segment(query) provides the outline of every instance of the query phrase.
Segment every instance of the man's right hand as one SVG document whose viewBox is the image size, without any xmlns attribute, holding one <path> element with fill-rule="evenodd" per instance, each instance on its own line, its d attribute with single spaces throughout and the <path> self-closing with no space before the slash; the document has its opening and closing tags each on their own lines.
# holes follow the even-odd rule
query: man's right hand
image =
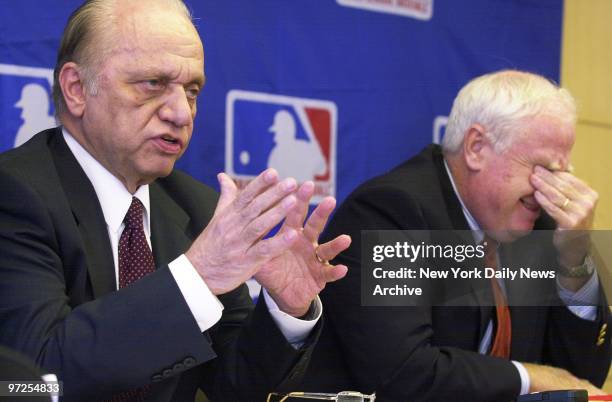
<svg viewBox="0 0 612 402">
<path fill-rule="evenodd" d="M 529 375 L 530 379 L 530 387 L 529 392 L 539 392 L 556 390 L 577 389 L 586 389 L 589 395 L 606 395 L 603 391 L 586 380 L 578 378 L 566 370 L 560 368 L 529 363 L 522 363 Z"/>
<path fill-rule="evenodd" d="M 219 200 L 212 219 L 185 254 L 207 285 L 213 294 L 217 295 L 226 293 L 236 288 L 254 275 L 262 264 L 279 255 L 292 245 L 298 236 L 294 229 L 283 231 L 268 239 L 262 239 L 272 228 L 284 219 L 296 203 L 295 191 L 297 187 L 296 181 L 291 178 L 279 182 L 278 173 L 273 169 L 268 169 L 252 181 L 242 190 L 238 189 L 232 179 L 223 172 L 218 175 L 221 191 Z"/>
</svg>

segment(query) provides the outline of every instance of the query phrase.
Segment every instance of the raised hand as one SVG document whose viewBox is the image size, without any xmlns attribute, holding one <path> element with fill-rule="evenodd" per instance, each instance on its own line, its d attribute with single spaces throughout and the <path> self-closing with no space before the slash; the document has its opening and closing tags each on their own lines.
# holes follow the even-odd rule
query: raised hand
<svg viewBox="0 0 612 402">
<path fill-rule="evenodd" d="M 261 240 L 273 227 L 279 223 L 294 209 L 297 200 L 294 194 L 297 187 L 295 180 L 290 178 L 279 182 L 278 175 L 274 169 L 267 169 L 240 191 L 230 177 L 223 173 L 218 175 L 221 191 L 220 197 L 212 219 L 185 254 L 214 295 L 226 293 L 234 289 L 251 277 L 265 263 L 283 253 L 298 240 L 298 231 L 293 228 L 287 228 L 269 239 Z"/>
<path fill-rule="evenodd" d="M 592 228 L 595 210 L 599 195 L 584 182 L 569 172 L 559 171 L 550 171 L 540 166 L 536 166 L 531 177 L 531 183 L 536 188 L 535 197 L 540 205 L 558 224 L 553 241 L 560 254 L 560 262 L 566 266 L 570 267 L 582 264 L 590 245 L 588 231 Z"/>
<path fill-rule="evenodd" d="M 335 199 L 331 197 L 326 198 L 317 206 L 304 225 L 308 209 L 309 202 L 314 192 L 314 184 L 310 182 L 304 182 L 297 191 L 297 203 L 288 215 L 277 236 L 285 236 L 291 233 L 297 233 L 297 239 L 282 253 L 266 262 L 255 275 L 255 279 L 266 289 L 282 311 L 296 317 L 303 316 L 308 310 L 310 304 L 327 283 L 340 279 L 346 275 L 347 267 L 343 265 L 332 265 L 327 262 L 350 246 L 351 238 L 347 235 L 342 235 L 324 244 L 317 243 L 319 236 L 336 204 Z"/>
</svg>

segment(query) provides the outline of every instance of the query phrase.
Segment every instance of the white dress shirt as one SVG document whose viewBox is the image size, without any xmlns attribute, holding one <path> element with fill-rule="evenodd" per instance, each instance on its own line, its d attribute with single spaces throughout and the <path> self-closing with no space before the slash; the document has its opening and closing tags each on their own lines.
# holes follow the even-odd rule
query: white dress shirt
<svg viewBox="0 0 612 402">
<path fill-rule="evenodd" d="M 64 127 L 63 136 L 68 146 L 92 184 L 99 200 L 106 223 L 112 249 L 114 262 L 116 283 L 118 284 L 118 244 L 125 225 L 123 221 L 134 196 L 140 200 L 144 207 L 143 225 L 147 242 L 151 248 L 150 202 L 148 185 L 141 185 L 134 194 L 130 194 L 124 185 L 79 144 Z M 224 306 L 211 291 L 184 254 L 183 254 L 167 265 L 202 333 L 220 320 Z M 285 337 L 295 348 L 299 348 L 318 321 L 322 313 L 322 305 L 318 296 L 315 301 L 314 320 L 301 320 L 282 312 L 264 289 L 264 300 L 273 319 Z"/>
<path fill-rule="evenodd" d="M 593 321 L 596 319 L 597 309 L 594 305 L 597 301 L 599 296 L 599 283 L 597 274 L 592 276 L 583 287 L 576 292 L 571 291 L 562 287 L 557 279 L 557 285 L 558 293 L 561 299 L 574 314 L 583 319 Z M 482 242 L 484 238 L 484 233 L 463 202 L 457 189 L 451 173 L 446 161 L 444 161 L 445 168 L 452 185 L 454 192 L 458 199 L 461 205 L 463 213 L 474 236 L 475 242 L 478 244 Z M 487 354 L 491 346 L 493 338 L 493 320 L 490 320 L 479 345 L 479 353 L 483 354 Z M 520 395 L 528 394 L 530 386 L 530 379 L 527 371 L 521 363 L 516 361 L 512 361 L 519 373 L 521 380 L 521 388 Z M 501 288 L 505 293 L 505 285 L 503 279 L 498 278 Z M 573 305 L 574 303 L 579 304 L 592 304 L 590 305 Z"/>
</svg>

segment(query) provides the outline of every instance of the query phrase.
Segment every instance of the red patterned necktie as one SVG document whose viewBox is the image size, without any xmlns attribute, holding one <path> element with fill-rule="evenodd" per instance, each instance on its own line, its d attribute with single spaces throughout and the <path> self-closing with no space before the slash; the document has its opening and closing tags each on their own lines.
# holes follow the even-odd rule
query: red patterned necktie
<svg viewBox="0 0 612 402">
<path fill-rule="evenodd" d="M 124 219 L 125 226 L 119 241 L 119 288 L 123 288 L 127 286 L 155 270 L 155 266 L 152 253 L 145 236 L 143 225 L 143 216 L 144 206 L 138 198 L 133 197 L 132 202 Z M 141 402 L 145 400 L 149 392 L 150 386 L 144 386 L 144 387 L 123 392 L 119 394 L 115 394 L 108 402 Z"/>
<path fill-rule="evenodd" d="M 496 310 L 497 328 L 490 353 L 491 356 L 499 357 L 508 359 L 510 357 L 511 337 L 511 317 L 506 297 L 497 279 L 494 276 L 491 280 L 491 284 L 496 306 Z M 486 244 L 484 262 L 486 267 L 498 269 L 497 256 L 497 251 L 499 243 L 486 235 L 485 240 Z"/>
<path fill-rule="evenodd" d="M 125 226 L 119 241 L 119 288 L 125 287 L 155 270 L 155 266 L 152 253 L 145 236 L 143 225 L 143 216 L 144 206 L 138 198 L 133 197 L 132 202 L 128 210 L 124 220 Z"/>
</svg>

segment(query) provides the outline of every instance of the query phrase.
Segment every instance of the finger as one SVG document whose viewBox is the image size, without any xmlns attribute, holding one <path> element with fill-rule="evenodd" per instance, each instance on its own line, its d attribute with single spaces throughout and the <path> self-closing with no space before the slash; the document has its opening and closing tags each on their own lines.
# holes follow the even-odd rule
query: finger
<svg viewBox="0 0 612 402">
<path fill-rule="evenodd" d="M 342 278 L 347 275 L 348 270 L 348 266 L 341 264 L 336 265 L 328 265 L 324 266 L 324 273 L 323 278 L 326 283 L 334 282 Z"/>
<path fill-rule="evenodd" d="M 240 216 L 245 220 L 243 224 L 247 224 L 258 217 L 263 213 L 277 204 L 296 189 L 297 184 L 294 178 L 288 178 L 269 188 L 262 193 L 258 195 L 247 205 L 243 209 L 239 211 Z"/>
<path fill-rule="evenodd" d="M 227 174 L 223 173 L 218 173 L 217 177 L 220 187 L 220 195 L 219 200 L 217 204 L 216 210 L 222 210 L 234 200 L 238 191 L 237 187 L 233 180 Z"/>
<path fill-rule="evenodd" d="M 277 171 L 274 169 L 267 169 L 250 182 L 238 195 L 235 200 L 236 205 L 238 209 L 242 209 L 248 205 L 258 195 L 271 186 L 277 183 L 279 179 Z"/>
<path fill-rule="evenodd" d="M 550 179 L 547 180 L 543 179 L 541 175 L 535 174 L 530 175 L 531 183 L 537 191 L 538 191 L 547 198 L 550 202 L 559 207 L 562 207 L 567 199 L 571 200 L 573 198 L 566 194 L 561 192 L 558 187 L 555 187 L 551 182 L 555 181 Z"/>
<path fill-rule="evenodd" d="M 537 189 L 542 191 L 544 194 L 548 195 L 544 189 L 548 188 L 552 188 L 562 195 L 560 197 L 563 201 L 567 196 L 570 200 L 578 197 L 579 193 L 569 180 L 565 180 L 568 176 L 573 177 L 569 174 L 563 174 L 567 172 L 556 171 L 552 172 L 540 166 L 536 166 L 534 169 L 534 173 L 532 176 L 536 179 L 536 183 L 534 183 Z"/>
<path fill-rule="evenodd" d="M 286 197 L 280 202 L 247 224 L 242 231 L 243 241 L 244 241 L 251 246 L 258 240 L 267 234 L 271 229 L 282 221 L 294 206 L 296 202 L 296 197 L 291 194 Z"/>
<path fill-rule="evenodd" d="M 297 197 L 297 203 L 290 213 L 288 214 L 284 224 L 287 227 L 291 227 L 296 229 L 301 228 L 308 212 L 309 203 L 314 192 L 314 182 L 308 181 L 301 185 L 296 193 Z"/>
<path fill-rule="evenodd" d="M 328 242 L 321 244 L 317 247 L 316 252 L 319 257 L 324 260 L 332 260 L 340 253 L 345 250 L 350 246 L 351 242 L 351 237 L 347 235 L 341 235 Z"/>
<path fill-rule="evenodd" d="M 559 171 L 554 173 L 558 178 L 568 183 L 579 193 L 587 193 L 592 190 L 587 183 L 571 173 L 567 172 Z"/>
<path fill-rule="evenodd" d="M 588 184 L 577 177 L 569 173 L 565 172 L 558 172 L 559 176 L 564 178 L 567 182 L 571 184 L 575 190 L 576 196 L 570 200 L 574 203 L 578 204 L 587 210 L 593 209 L 597 203 L 599 196 L 597 192 L 588 185 Z"/>
<path fill-rule="evenodd" d="M 558 206 L 554 204 L 551 200 L 539 191 L 536 191 L 534 194 L 536 200 L 540 205 L 557 223 L 559 228 L 569 228 L 571 225 L 569 218 L 565 211 Z"/>
<path fill-rule="evenodd" d="M 267 239 L 261 240 L 256 243 L 247 251 L 247 255 L 253 262 L 254 265 L 259 265 L 268 261 L 278 256 L 291 247 L 298 237 L 297 232 L 293 229 L 289 229 L 282 233 L 279 232 L 274 236 Z"/>
<path fill-rule="evenodd" d="M 304 234 L 306 238 L 313 242 L 317 241 L 319 236 L 326 224 L 328 219 L 336 204 L 336 200 L 332 197 L 326 197 L 317 207 L 309 217 L 304 227 Z"/>
</svg>

